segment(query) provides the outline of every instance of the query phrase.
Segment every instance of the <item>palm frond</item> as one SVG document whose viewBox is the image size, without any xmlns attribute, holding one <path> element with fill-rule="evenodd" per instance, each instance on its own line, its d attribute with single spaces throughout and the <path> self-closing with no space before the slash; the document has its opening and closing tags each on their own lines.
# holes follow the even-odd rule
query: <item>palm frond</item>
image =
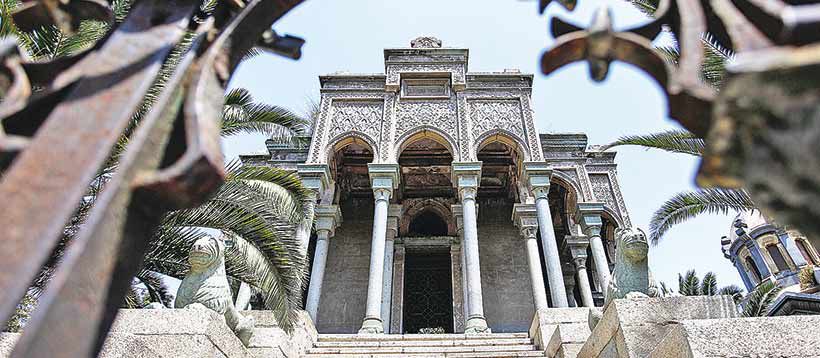
<svg viewBox="0 0 820 358">
<path fill-rule="evenodd" d="M 705 145 L 704 140 L 695 136 L 690 132 L 683 130 L 670 130 L 662 132 L 643 135 L 637 135 L 623 136 L 614 142 L 606 145 L 601 149 L 606 150 L 614 147 L 628 145 L 634 145 L 658 149 L 671 152 L 688 154 L 698 156 L 702 155 Z"/>
<path fill-rule="evenodd" d="M 779 285 L 771 281 L 765 281 L 759 285 L 750 293 L 747 301 L 743 307 L 741 314 L 744 317 L 758 317 L 765 316 L 768 312 L 770 306 L 775 300 L 782 289 Z"/>
<path fill-rule="evenodd" d="M 722 288 L 718 290 L 717 295 L 724 295 L 731 296 L 735 303 L 737 303 L 741 301 L 743 297 L 743 290 L 736 285 L 729 285 Z"/>
<path fill-rule="evenodd" d="M 241 133 L 263 133 L 269 136 L 273 141 L 287 143 L 304 134 L 308 125 L 308 121 L 286 109 L 281 107 L 260 103 L 254 103 L 252 97 L 246 89 L 232 89 L 225 97 L 222 119 L 222 136 L 229 136 Z"/>
<path fill-rule="evenodd" d="M 296 262 L 304 260 L 293 255 L 281 256 L 273 256 L 266 254 L 263 250 L 269 243 L 252 242 L 231 232 L 224 232 L 227 238 L 232 239 L 235 243 L 229 252 L 228 256 L 242 257 L 242 265 L 232 265 L 235 276 L 250 278 L 245 280 L 251 287 L 261 292 L 266 308 L 272 310 L 278 322 L 288 331 L 296 321 L 297 317 L 296 313 L 302 306 L 301 295 L 305 283 L 306 267 L 292 264 Z M 299 253 L 298 249 L 289 253 Z"/>
<path fill-rule="evenodd" d="M 700 287 L 700 294 L 706 296 L 715 296 L 718 292 L 718 288 L 716 276 L 713 272 L 707 272 L 704 276 L 701 282 Z"/>
<path fill-rule="evenodd" d="M 660 284 L 661 296 L 664 297 L 671 296 L 674 292 L 674 290 L 668 287 L 668 285 L 663 281 L 661 281 Z"/>
<path fill-rule="evenodd" d="M 700 295 L 700 280 L 697 275 L 695 270 L 688 270 L 685 275 L 681 276 L 679 273 L 679 286 L 678 291 L 681 295 L 686 296 L 696 296 Z"/>
<path fill-rule="evenodd" d="M 174 300 L 174 295 L 170 293 L 169 289 L 164 283 L 162 275 L 156 272 L 143 269 L 135 276 L 146 288 L 151 302 L 157 302 L 168 308 L 172 308 L 172 304 Z"/>
<path fill-rule="evenodd" d="M 653 215 L 650 222 L 650 239 L 655 245 L 664 234 L 674 226 L 704 213 L 715 214 L 728 214 L 730 210 L 737 211 L 742 211 L 754 209 L 755 205 L 747 192 L 742 189 L 709 188 L 680 193 L 667 200 Z"/>
</svg>

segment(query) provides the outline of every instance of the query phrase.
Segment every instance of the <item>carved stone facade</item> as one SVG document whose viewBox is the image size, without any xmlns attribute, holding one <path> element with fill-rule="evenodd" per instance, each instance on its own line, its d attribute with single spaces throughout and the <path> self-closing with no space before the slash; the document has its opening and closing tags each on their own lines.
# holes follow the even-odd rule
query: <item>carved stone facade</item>
<svg viewBox="0 0 820 358">
<path fill-rule="evenodd" d="M 407 333 L 408 321 L 419 319 L 407 311 L 424 292 L 448 295 L 452 300 L 424 311 L 432 315 L 445 307 L 453 322 L 445 331 L 461 332 L 474 328 L 477 316 L 494 332 L 523 332 L 529 328 L 534 311 L 533 298 L 537 292 L 550 292 L 551 277 L 540 271 L 548 256 L 561 265 L 552 273 L 565 279 L 548 304 L 560 306 L 564 295 L 569 306 L 603 302 L 602 285 L 592 254 L 584 255 L 569 250 L 566 240 L 584 236 L 576 213 L 582 205 L 600 205 L 600 234 L 610 266 L 615 258 L 614 229 L 631 226 L 618 183 L 614 154 L 589 147 L 585 134 L 538 134 L 530 98 L 533 76 L 515 70 L 475 73 L 467 71 L 468 49 L 443 47 L 435 38 L 418 38 L 407 48 L 385 49 L 385 73 L 365 74 L 338 73 L 320 77 L 321 108 L 309 149 L 298 150 L 269 144 L 270 156 L 242 156 L 243 162 L 299 169 L 300 176 L 315 181 L 315 173 L 325 173 L 318 193 L 319 205 L 338 206 L 344 221 L 329 240 L 326 271 L 316 325 L 320 333 L 355 333 L 362 324 L 374 271 L 371 250 L 378 235 L 373 232 L 382 216 L 374 214 L 374 178 L 384 179 L 389 168 L 390 186 L 380 182 L 379 191 L 391 190 L 389 220 L 396 226 L 388 231 L 382 295 L 384 332 Z M 530 230 L 538 230 L 538 221 L 550 217 L 557 251 L 545 252 L 543 231 L 538 244 L 525 249 L 520 222 L 510 218 L 516 204 L 532 208 Z M 446 284 L 428 287 L 411 276 L 438 277 L 418 266 L 420 261 L 449 274 Z M 476 210 L 469 215 L 475 222 L 468 241 L 462 200 L 471 200 Z M 476 295 L 468 281 L 479 284 L 483 309 L 477 312 L 468 300 Z M 545 290 L 531 284 L 542 274 Z M 582 299 L 578 282 L 590 288 Z M 579 255 L 591 261 L 585 265 L 577 265 Z M 374 319 L 368 313 L 370 331 Z M 587 279 L 577 278 L 581 271 Z M 475 280 L 477 267 L 481 276 Z"/>
</svg>

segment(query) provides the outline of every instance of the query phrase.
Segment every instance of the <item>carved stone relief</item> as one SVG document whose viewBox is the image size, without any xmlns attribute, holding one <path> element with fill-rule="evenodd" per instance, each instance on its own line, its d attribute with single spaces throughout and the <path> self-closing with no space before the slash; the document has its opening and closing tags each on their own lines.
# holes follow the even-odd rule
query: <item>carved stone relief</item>
<svg viewBox="0 0 820 358">
<path fill-rule="evenodd" d="M 472 121 L 472 128 L 473 138 L 477 138 L 490 131 L 497 129 L 501 129 L 509 132 L 521 138 L 525 137 L 522 121 L 521 105 L 519 100 L 469 100 L 469 114 Z"/>
<path fill-rule="evenodd" d="M 399 101 L 396 110 L 396 135 L 397 139 L 402 137 L 408 132 L 420 126 L 429 126 L 440 130 L 448 135 L 452 138 L 457 138 L 457 127 L 456 122 L 457 118 L 457 106 L 455 98 L 447 100 L 431 100 L 419 101 L 415 100 Z"/>
<path fill-rule="evenodd" d="M 333 138 L 340 134 L 350 131 L 357 131 L 368 135 L 372 139 L 378 139 L 381 129 L 383 102 L 369 101 L 337 101 L 332 104 L 333 121 L 329 133 L 329 137 Z"/>
</svg>

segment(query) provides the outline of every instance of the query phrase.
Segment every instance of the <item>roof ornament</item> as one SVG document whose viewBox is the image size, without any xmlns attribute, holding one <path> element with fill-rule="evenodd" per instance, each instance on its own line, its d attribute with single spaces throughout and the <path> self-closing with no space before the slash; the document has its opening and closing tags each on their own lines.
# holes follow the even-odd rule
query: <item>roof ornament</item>
<svg viewBox="0 0 820 358">
<path fill-rule="evenodd" d="M 442 48 L 442 41 L 436 37 L 428 36 L 423 36 L 415 38 L 411 42 L 411 48 Z"/>
</svg>

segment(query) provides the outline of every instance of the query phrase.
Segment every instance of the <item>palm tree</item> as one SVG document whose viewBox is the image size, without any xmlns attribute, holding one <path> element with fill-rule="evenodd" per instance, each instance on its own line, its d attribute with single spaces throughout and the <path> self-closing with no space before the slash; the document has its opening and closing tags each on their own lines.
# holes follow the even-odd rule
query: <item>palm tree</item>
<svg viewBox="0 0 820 358">
<path fill-rule="evenodd" d="M 742 297 L 742 290 L 736 285 L 731 285 L 718 288 L 716 276 L 713 272 L 707 272 L 701 281 L 695 270 L 689 270 L 683 275 L 678 274 L 678 294 L 685 296 L 707 296 L 726 295 L 731 296 L 737 303 Z"/>
<path fill-rule="evenodd" d="M 744 297 L 740 288 L 736 285 L 731 285 L 718 288 L 718 286 L 715 273 L 710 272 L 706 273 L 701 281 L 697 275 L 695 270 L 689 270 L 683 275 L 678 274 L 678 294 L 685 296 L 711 296 L 724 295 L 731 296 L 735 302 L 740 304 L 741 310 L 740 314 L 744 317 L 756 317 L 765 316 L 768 312 L 769 308 L 782 290 L 780 286 L 771 281 L 765 281 L 759 285 L 747 295 Z M 674 291 L 668 289 L 665 283 L 661 282 L 661 289 L 665 296 L 674 295 Z"/>
<path fill-rule="evenodd" d="M 686 221 L 702 214 L 727 214 L 731 211 L 743 211 L 755 209 L 755 205 L 748 193 L 743 189 L 728 189 L 724 188 L 706 189 L 701 188 L 693 191 L 680 192 L 666 201 L 653 215 L 650 221 L 649 238 L 655 244 L 675 225 Z M 642 135 L 623 136 L 614 142 L 604 146 L 604 150 L 617 146 L 634 145 L 696 156 L 702 156 L 705 145 L 704 140 L 685 130 L 680 129 Z M 725 64 L 732 56 L 732 52 L 719 45 L 709 34 L 705 34 L 702 39 L 705 57 L 701 72 L 704 80 L 716 88 L 720 85 L 725 73 Z M 650 16 L 657 10 L 658 0 L 630 0 L 638 9 Z M 677 64 L 680 54 L 678 48 L 673 46 L 661 46 L 656 49 L 670 63 Z"/>
<path fill-rule="evenodd" d="M 280 326 L 290 328 L 301 305 L 301 293 L 304 287 L 306 262 L 293 235 L 294 227 L 301 223 L 305 215 L 302 203 L 307 194 L 296 175 L 277 168 L 245 166 L 235 162 L 228 164 L 226 182 L 209 201 L 198 207 L 169 213 L 153 238 L 143 267 L 134 279 L 134 287 L 124 303 L 126 307 L 140 307 L 149 302 L 158 302 L 169 307 L 173 299 L 163 283 L 163 275 L 181 278 L 188 269 L 187 254 L 193 242 L 205 234 L 221 233 L 232 244 L 226 252 L 226 270 L 231 281 L 248 283 L 261 297 L 265 308 L 273 310 Z M 228 136 L 240 133 L 264 133 L 279 141 L 298 141 L 309 131 L 311 123 L 283 108 L 255 102 L 246 89 L 233 89 L 226 94 L 223 110 L 222 135 Z M 19 31 L 10 15 L 21 2 L 13 0 L 0 3 L 0 38 L 14 34 L 26 56 L 35 60 L 49 60 L 83 51 L 104 37 L 113 24 L 84 20 L 74 34 L 66 35 L 55 26 L 47 26 L 28 32 Z M 51 273 L 58 264 L 66 246 L 79 230 L 97 196 L 116 169 L 118 154 L 128 145 L 128 131 L 121 139 L 111 158 L 90 185 L 74 216 L 65 228 L 63 238 L 33 285 L 27 298 L 36 297 L 47 283 Z M 151 106 L 183 55 L 190 48 L 190 36 L 178 45 L 165 62 L 154 84 L 134 116 L 134 127 Z M 112 0 L 116 23 L 124 19 L 130 9 L 131 0 Z M 28 311 L 33 303 L 24 300 L 17 313 Z M 204 0 L 202 6 L 206 13 L 216 2 L 212 0 Z M 139 289 L 146 291 L 146 295 L 138 294 Z"/>
</svg>

